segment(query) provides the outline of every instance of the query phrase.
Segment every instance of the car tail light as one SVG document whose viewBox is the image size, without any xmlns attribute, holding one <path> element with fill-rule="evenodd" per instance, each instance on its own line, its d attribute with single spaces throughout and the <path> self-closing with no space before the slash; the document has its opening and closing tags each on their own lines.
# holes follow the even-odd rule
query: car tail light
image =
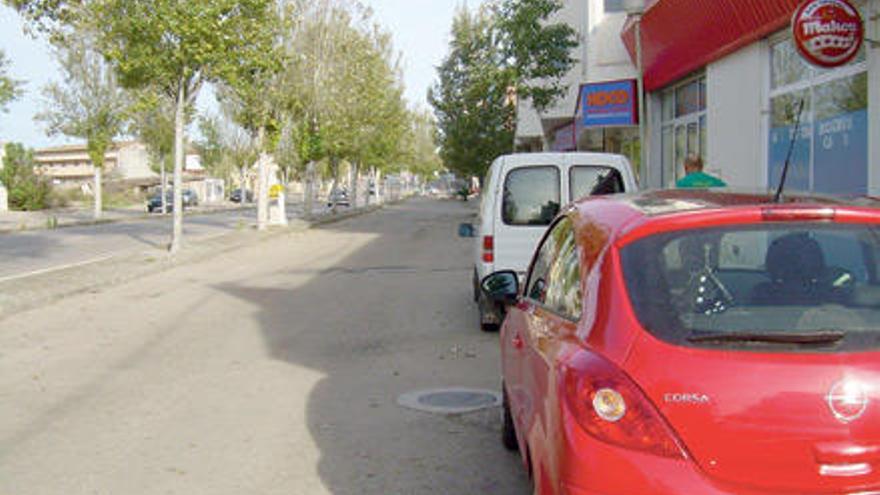
<svg viewBox="0 0 880 495">
<path fill-rule="evenodd" d="M 569 409 L 577 422 L 587 433 L 599 440 L 622 447 L 643 451 L 666 457 L 685 458 L 686 454 L 674 432 L 636 384 L 614 365 L 595 355 L 583 354 L 576 356 L 564 373 L 564 396 Z"/>
<path fill-rule="evenodd" d="M 482 260 L 487 263 L 491 263 L 494 262 L 494 236 L 489 235 L 483 236 L 482 247 L 483 247 Z"/>
</svg>

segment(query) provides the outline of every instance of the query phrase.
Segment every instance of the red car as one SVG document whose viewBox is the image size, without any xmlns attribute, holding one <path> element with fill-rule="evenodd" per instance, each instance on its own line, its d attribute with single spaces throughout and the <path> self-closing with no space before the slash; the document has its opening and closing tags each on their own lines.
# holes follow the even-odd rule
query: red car
<svg viewBox="0 0 880 495">
<path fill-rule="evenodd" d="M 538 494 L 642 495 L 659 494 L 880 494 L 880 202 L 787 195 L 779 204 L 765 194 L 675 190 L 584 200 L 566 208 L 549 228 L 535 254 L 521 290 L 514 272 L 496 272 L 483 281 L 487 294 L 508 309 L 501 331 L 504 403 L 503 441 L 508 448 L 519 450 Z"/>
</svg>

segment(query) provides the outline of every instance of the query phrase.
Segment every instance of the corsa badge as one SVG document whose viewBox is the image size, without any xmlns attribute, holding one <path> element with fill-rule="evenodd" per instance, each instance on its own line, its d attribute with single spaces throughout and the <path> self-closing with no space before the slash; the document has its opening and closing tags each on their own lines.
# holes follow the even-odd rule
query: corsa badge
<svg viewBox="0 0 880 495">
<path fill-rule="evenodd" d="M 843 423 L 849 423 L 861 417 L 864 413 L 868 404 L 868 396 L 862 384 L 856 381 L 850 380 L 841 380 L 834 385 L 829 392 L 826 398 L 829 408 L 836 419 Z"/>
</svg>

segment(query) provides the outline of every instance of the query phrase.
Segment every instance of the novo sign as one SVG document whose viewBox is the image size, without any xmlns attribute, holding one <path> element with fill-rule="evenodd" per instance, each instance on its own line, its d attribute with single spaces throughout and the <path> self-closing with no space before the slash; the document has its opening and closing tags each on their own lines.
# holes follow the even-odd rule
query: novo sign
<svg viewBox="0 0 880 495">
<path fill-rule="evenodd" d="M 864 28 L 860 12 L 847 0 L 808 0 L 797 9 L 792 20 L 792 34 L 795 46 L 803 58 L 813 65 L 828 68 L 840 66 L 850 62 L 858 53 L 864 38 Z"/>
<path fill-rule="evenodd" d="M 607 82 L 585 84 L 581 86 L 580 90 L 577 120 L 580 127 L 612 126 L 629 126 L 638 124 L 637 110 L 636 85 L 635 80 L 620 80 Z"/>
</svg>

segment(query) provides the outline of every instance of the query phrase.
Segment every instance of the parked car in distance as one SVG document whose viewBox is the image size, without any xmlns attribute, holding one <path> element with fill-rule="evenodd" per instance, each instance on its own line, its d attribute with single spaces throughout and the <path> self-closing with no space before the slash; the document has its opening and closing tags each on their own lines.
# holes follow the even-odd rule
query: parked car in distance
<svg viewBox="0 0 880 495">
<path fill-rule="evenodd" d="M 161 192 L 156 192 L 147 199 L 146 204 L 147 213 L 162 212 L 162 197 Z M 173 196 L 171 190 L 166 190 L 166 212 L 170 212 L 173 211 Z"/>
<path fill-rule="evenodd" d="M 335 205 L 340 206 L 350 206 L 350 202 L 347 190 L 343 188 L 332 189 L 328 196 L 327 203 L 327 207 L 330 208 Z"/>
<path fill-rule="evenodd" d="M 242 203 L 242 191 L 241 187 L 236 189 L 232 190 L 229 197 L 230 201 L 238 203 Z M 253 195 L 252 191 L 246 189 L 245 198 L 245 202 L 253 202 Z"/>
<path fill-rule="evenodd" d="M 477 238 L 474 247 L 472 287 L 474 301 L 478 304 L 481 329 L 488 331 L 497 330 L 501 315 L 480 289 L 480 280 L 490 273 L 507 269 L 524 273 L 536 244 L 563 204 L 585 196 L 635 191 L 639 188 L 628 160 L 621 155 L 602 153 L 531 153 L 500 156 L 495 160 L 488 171 L 483 188 L 477 223 L 473 228 L 459 231 Z"/>
<path fill-rule="evenodd" d="M 194 190 L 190 189 L 184 189 L 182 192 L 182 197 L 183 205 L 187 207 L 196 206 L 199 204 L 199 199 L 198 195 Z"/>
<path fill-rule="evenodd" d="M 503 444 L 521 452 L 537 494 L 669 495 L 678 494 L 878 493 L 880 484 L 876 458 L 880 437 L 880 238 L 880 201 L 849 200 L 809 195 L 788 195 L 776 203 L 770 194 L 695 190 L 669 190 L 582 200 L 563 210 L 540 241 L 523 283 L 512 269 L 493 273 L 481 282 L 490 299 L 508 309 L 500 334 L 503 384 Z"/>
</svg>

